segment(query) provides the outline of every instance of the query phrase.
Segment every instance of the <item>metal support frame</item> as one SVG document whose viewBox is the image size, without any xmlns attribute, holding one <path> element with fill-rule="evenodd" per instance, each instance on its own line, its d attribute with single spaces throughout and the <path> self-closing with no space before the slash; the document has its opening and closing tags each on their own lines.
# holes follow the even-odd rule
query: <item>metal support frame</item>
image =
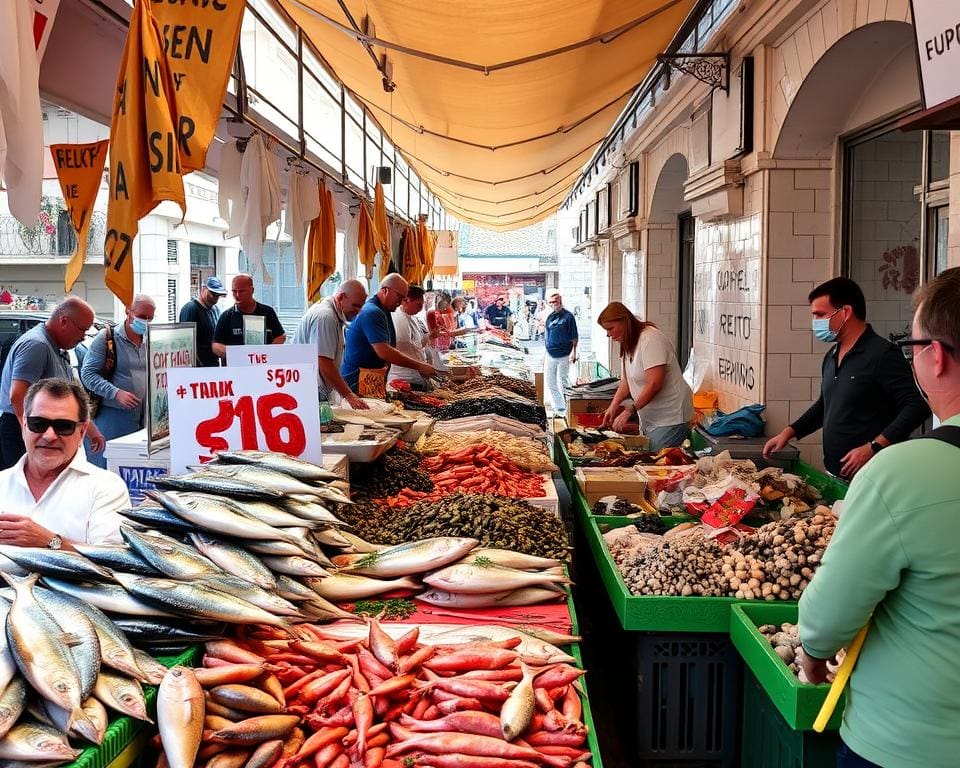
<svg viewBox="0 0 960 768">
<path fill-rule="evenodd" d="M 707 85 L 712 89 L 720 89 L 729 94 L 729 53 L 672 53 L 657 55 L 657 61 L 683 74 L 686 74 Z"/>
</svg>

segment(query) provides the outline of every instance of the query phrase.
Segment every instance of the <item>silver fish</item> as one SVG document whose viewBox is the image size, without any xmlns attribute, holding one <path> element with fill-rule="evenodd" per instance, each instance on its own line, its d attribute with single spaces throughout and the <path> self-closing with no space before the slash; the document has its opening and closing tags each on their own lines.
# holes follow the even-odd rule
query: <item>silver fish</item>
<svg viewBox="0 0 960 768">
<path fill-rule="evenodd" d="M 302 546 L 280 541 L 265 541 L 245 540 L 242 545 L 252 553 L 259 555 L 311 557 L 311 553 L 307 552 L 304 548 L 306 543 Z"/>
<path fill-rule="evenodd" d="M 24 568 L 41 575 L 75 579 L 89 579 L 110 581 L 112 577 L 111 571 L 101 567 L 79 554 L 62 550 L 52 550 L 45 547 L 22 547 L 6 545 L 0 545 L 0 553 Z"/>
<path fill-rule="evenodd" d="M 511 550 L 488 548 L 478 548 L 470 552 L 462 562 L 470 563 L 482 558 L 497 565 L 522 570 L 542 570 L 564 565 L 560 560 L 535 556 Z"/>
<path fill-rule="evenodd" d="M 191 547 L 185 545 L 176 540 L 162 534 L 133 531 L 129 526 L 120 525 L 120 532 L 124 539 L 139 555 L 164 576 L 177 579 L 186 579 L 197 578 L 222 572 L 218 566 Z"/>
<path fill-rule="evenodd" d="M 27 701 L 27 685 L 25 680 L 18 675 L 11 679 L 0 694 L 0 739 L 3 739 L 18 720 L 23 712 Z"/>
<path fill-rule="evenodd" d="M 477 539 L 465 537 L 434 537 L 400 544 L 378 552 L 366 554 L 343 569 L 342 572 L 388 578 L 415 574 L 437 569 L 459 560 L 479 543 Z"/>
<path fill-rule="evenodd" d="M 321 544 L 343 549 L 348 548 L 352 546 L 351 541 L 346 538 L 342 532 L 333 527 L 329 527 L 322 530 L 315 530 L 313 533 L 315 539 Z"/>
<path fill-rule="evenodd" d="M 23 675 L 36 691 L 46 699 L 68 710 L 71 715 L 71 722 L 84 718 L 81 708 L 81 681 L 77 667 L 68 645 L 76 638 L 64 633 L 59 626 L 36 599 L 32 590 L 39 577 L 35 574 L 21 578 L 2 573 L 3 578 L 14 587 L 16 594 L 7 619 L 7 637 L 18 667 Z"/>
<path fill-rule="evenodd" d="M 42 608 L 53 618 L 63 633 L 72 635 L 74 639 L 68 646 L 74 660 L 81 684 L 81 701 L 87 699 L 92 692 L 100 666 L 102 657 L 101 647 L 97 631 L 85 610 L 60 593 L 36 586 L 33 589 L 33 595 Z"/>
<path fill-rule="evenodd" d="M 151 478 L 151 482 L 159 488 L 167 488 L 184 491 L 191 491 L 236 497 L 255 498 L 280 498 L 282 493 L 260 485 L 211 471 L 203 470 L 179 475 L 168 475 Z"/>
<path fill-rule="evenodd" d="M 53 589 L 73 596 L 109 613 L 133 616 L 164 617 L 175 617 L 172 613 L 137 599 L 121 586 L 114 584 L 95 584 L 67 581 L 44 576 L 43 582 Z"/>
<path fill-rule="evenodd" d="M 333 603 L 315 594 L 312 599 L 302 602 L 299 607 L 302 613 L 311 619 L 324 622 L 333 621 L 340 619 L 345 619 L 353 621 L 360 621 L 357 616 L 340 608 Z"/>
<path fill-rule="evenodd" d="M 132 548 L 126 545 L 97 545 L 76 543 L 74 547 L 79 553 L 95 563 L 109 569 L 114 569 L 136 574 L 156 576 L 162 574 L 145 560 Z"/>
<path fill-rule="evenodd" d="M 144 506 L 120 511 L 119 514 L 142 528 L 157 530 L 167 530 L 175 532 L 184 533 L 196 530 L 194 525 L 184 520 L 172 512 L 160 506 L 154 507 L 148 507 Z"/>
<path fill-rule="evenodd" d="M 145 681 L 151 685 L 159 685 L 168 669 L 154 658 L 140 649 L 134 648 L 134 655 L 137 666 L 143 671 L 147 678 Z"/>
<path fill-rule="evenodd" d="M 91 696 L 83 702 L 82 709 L 86 717 L 86 721 L 80 721 L 71 727 L 69 725 L 69 712 L 48 702 L 42 702 L 44 713 L 49 720 L 51 725 L 63 732 L 78 736 L 98 745 L 102 743 L 109 721 L 109 717 L 103 704 Z"/>
<path fill-rule="evenodd" d="M 143 691 L 139 683 L 126 677 L 102 669 L 96 683 L 94 694 L 97 699 L 107 707 L 123 714 L 152 723 L 147 714 L 146 702 Z"/>
<path fill-rule="evenodd" d="M 199 467 L 188 467 L 195 471 L 210 472 L 228 478 L 267 488 L 281 495 L 292 494 L 300 494 L 310 496 L 318 496 L 318 488 L 295 478 L 287 474 L 260 466 L 248 465 L 235 465 L 215 463 L 209 463 Z"/>
<path fill-rule="evenodd" d="M 303 519 L 338 527 L 347 528 L 352 527 L 339 518 L 323 505 L 317 503 L 315 499 L 302 499 L 286 497 L 281 502 L 285 510 Z"/>
<path fill-rule="evenodd" d="M 296 601 L 310 600 L 317 597 L 316 593 L 311 589 L 298 581 L 284 574 L 276 574 L 277 587 L 276 591 L 279 596 L 287 600 Z"/>
<path fill-rule="evenodd" d="M 6 631 L 0 631 L 0 690 L 5 689 L 10 682 L 15 676 L 18 670 L 13 654 L 8 642 Z M 0 629 L 6 627 L 7 619 L 10 608 L 10 603 L 5 599 L 0 599 Z"/>
<path fill-rule="evenodd" d="M 327 578 L 317 578 L 307 577 L 302 580 L 323 598 L 335 601 L 346 601 L 364 599 L 399 589 L 420 589 L 420 584 L 416 579 L 409 577 L 394 579 L 379 579 L 353 574 L 339 573 L 331 575 Z"/>
<path fill-rule="evenodd" d="M 364 554 L 374 552 L 378 552 L 388 548 L 392 545 L 387 545 L 375 544 L 367 541 L 354 534 L 347 531 L 341 531 L 342 535 L 348 542 L 354 552 Z"/>
<path fill-rule="evenodd" d="M 195 764 L 204 726 L 205 703 L 203 690 L 194 673 L 190 668 L 179 666 L 172 668 L 163 679 L 158 690 L 156 706 L 158 727 L 163 751 L 171 768 L 192 768 Z"/>
<path fill-rule="evenodd" d="M 250 603 L 223 592 L 206 586 L 199 582 L 186 583 L 170 580 L 131 576 L 117 573 L 116 577 L 123 587 L 140 599 L 160 605 L 169 607 L 178 613 L 195 618 L 214 619 L 231 623 L 260 623 L 286 627 L 286 621 Z"/>
<path fill-rule="evenodd" d="M 210 498 L 199 499 L 169 492 L 156 495 L 165 505 L 170 504 L 177 514 L 196 523 L 198 527 L 210 532 L 242 539 L 262 540 L 282 540 L 297 545 L 299 541 L 290 534 L 254 519 L 235 512 L 231 506 L 222 501 L 218 503 Z"/>
<path fill-rule="evenodd" d="M 546 602 L 556 601 L 563 598 L 563 594 L 539 587 L 525 587 L 519 589 L 493 593 L 468 594 L 447 592 L 439 589 L 431 589 L 414 596 L 416 600 L 437 606 L 463 609 L 533 605 Z"/>
<path fill-rule="evenodd" d="M 494 565 L 465 564 L 460 563 L 432 572 L 424 577 L 424 582 L 434 587 L 450 592 L 470 594 L 508 591 L 525 587 L 569 583 L 567 576 L 548 573 L 523 571 Z"/>
<path fill-rule="evenodd" d="M 76 759 L 82 750 L 72 748 L 63 733 L 49 726 L 28 722 L 14 726 L 0 742 L 0 759 L 34 761 L 55 761 L 64 762 Z"/>
<path fill-rule="evenodd" d="M 303 525 L 304 521 L 300 518 L 288 512 L 273 502 L 255 499 L 235 499 L 203 493 L 178 492 L 180 499 L 188 498 L 200 500 L 205 500 L 227 505 L 234 511 L 242 515 L 275 527 L 287 527 Z"/>
<path fill-rule="evenodd" d="M 237 451 L 222 451 L 217 454 L 217 460 L 230 464 L 249 464 L 278 471 L 304 481 L 333 481 L 341 479 L 337 474 L 311 462 L 284 454 L 252 450 L 241 450 Z"/>
<path fill-rule="evenodd" d="M 276 580 L 272 572 L 264 565 L 262 561 L 243 547 L 235 545 L 201 532 L 190 533 L 190 538 L 196 548 L 225 572 L 268 590 L 276 590 Z"/>
<path fill-rule="evenodd" d="M 277 616 L 286 616 L 299 617 L 300 614 L 295 605 L 273 592 L 254 585 L 243 579 L 235 576 L 225 574 L 218 576 L 201 579 L 202 583 L 252 604 Z"/>
<path fill-rule="evenodd" d="M 140 618 L 118 619 L 115 624 L 127 635 L 131 642 L 155 644 L 172 643 L 180 644 L 187 643 L 196 643 L 223 638 L 226 626 L 221 622 L 188 622 L 181 619 L 175 622 L 166 622 L 160 619 Z M 147 675 L 146 683 L 151 681 Z"/>
<path fill-rule="evenodd" d="M 503 704 L 500 711 L 501 731 L 503 738 L 509 742 L 516 738 L 528 728 L 532 719 L 536 707 L 533 684 L 533 675 L 528 667 L 521 662 L 522 678 Z"/>
<path fill-rule="evenodd" d="M 329 574 L 323 567 L 309 559 L 303 557 L 291 556 L 276 557 L 270 556 L 263 556 L 263 561 L 266 566 L 275 572 L 293 576 L 307 576 L 319 578 L 326 578 Z"/>
</svg>

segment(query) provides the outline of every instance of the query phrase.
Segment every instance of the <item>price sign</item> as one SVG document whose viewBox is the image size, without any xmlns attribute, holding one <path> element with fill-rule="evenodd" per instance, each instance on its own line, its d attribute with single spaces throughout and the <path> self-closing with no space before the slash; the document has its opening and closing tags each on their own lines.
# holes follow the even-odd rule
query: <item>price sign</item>
<svg viewBox="0 0 960 768">
<path fill-rule="evenodd" d="M 171 436 L 171 472 L 184 472 L 188 466 L 207 462 L 220 450 L 253 449 L 284 453 L 318 463 L 322 462 L 316 369 L 301 365 L 275 365 L 270 366 L 182 369 L 168 371 Z"/>
<path fill-rule="evenodd" d="M 274 344 L 269 345 L 239 345 L 226 347 L 226 361 L 228 366 L 233 367 L 260 365 L 270 366 L 285 365 L 296 365 L 317 366 L 317 351 L 315 346 L 307 344 Z"/>
</svg>

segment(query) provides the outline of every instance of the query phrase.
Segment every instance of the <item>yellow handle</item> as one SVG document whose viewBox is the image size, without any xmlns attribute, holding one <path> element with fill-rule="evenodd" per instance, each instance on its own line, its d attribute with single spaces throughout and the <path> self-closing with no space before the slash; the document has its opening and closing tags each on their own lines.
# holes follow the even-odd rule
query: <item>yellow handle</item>
<svg viewBox="0 0 960 768">
<path fill-rule="evenodd" d="M 844 659 L 837 672 L 822 706 L 813 726 L 814 731 L 820 733 L 824 731 L 832 715 L 842 693 L 845 688 L 858 658 L 869 627 L 869 623 L 861 628 L 848 648 Z"/>
</svg>

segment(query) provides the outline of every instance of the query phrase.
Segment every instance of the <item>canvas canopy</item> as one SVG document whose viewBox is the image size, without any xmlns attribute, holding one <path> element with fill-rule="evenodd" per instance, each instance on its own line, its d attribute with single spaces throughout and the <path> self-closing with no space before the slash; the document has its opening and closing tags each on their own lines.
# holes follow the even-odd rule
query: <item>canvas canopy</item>
<svg viewBox="0 0 960 768">
<path fill-rule="evenodd" d="M 394 143 L 451 214 L 489 228 L 505 230 L 524 226 L 545 218 L 558 207 L 659 53 L 665 49 L 694 4 L 692 0 L 456 0 L 444 3 L 419 0 L 381 0 L 371 4 L 358 0 L 279 0 L 342 81 L 371 112 Z M 395 86 L 393 93 L 384 89 L 384 68 Z"/>
</svg>

